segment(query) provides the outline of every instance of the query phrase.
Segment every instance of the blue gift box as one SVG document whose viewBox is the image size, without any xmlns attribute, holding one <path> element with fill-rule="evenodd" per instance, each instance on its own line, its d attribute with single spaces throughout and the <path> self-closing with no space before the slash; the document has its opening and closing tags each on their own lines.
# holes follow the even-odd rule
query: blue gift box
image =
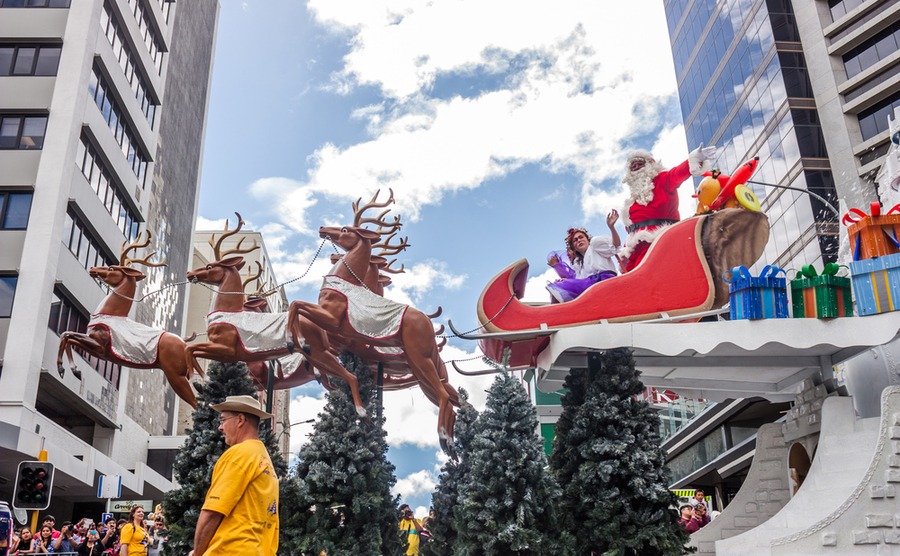
<svg viewBox="0 0 900 556">
<path fill-rule="evenodd" d="M 900 253 L 850 262 L 852 284 L 856 300 L 858 314 L 862 316 L 883 313 L 900 309 Z"/>
<path fill-rule="evenodd" d="M 731 272 L 731 278 L 722 278 L 729 283 L 730 305 L 730 316 L 731 320 L 777 318 L 789 318 L 786 278 L 777 276 L 786 272 L 782 269 L 773 265 L 767 265 L 757 277 L 752 276 L 749 270 L 743 266 L 735 267 Z"/>
</svg>

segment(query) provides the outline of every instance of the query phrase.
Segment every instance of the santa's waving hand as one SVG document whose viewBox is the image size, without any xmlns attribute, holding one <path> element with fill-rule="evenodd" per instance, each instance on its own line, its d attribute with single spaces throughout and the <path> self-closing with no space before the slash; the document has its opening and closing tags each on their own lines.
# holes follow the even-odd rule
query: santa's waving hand
<svg viewBox="0 0 900 556">
<path fill-rule="evenodd" d="M 690 153 L 687 160 L 675 167 L 667 170 L 646 151 L 637 151 L 630 153 L 627 159 L 626 172 L 623 182 L 628 186 L 630 194 L 622 212 L 622 219 L 628 233 L 625 245 L 618 255 L 623 272 L 627 272 L 639 264 L 653 240 L 668 226 L 680 220 L 678 205 L 677 188 L 691 176 L 701 175 L 711 169 L 711 162 L 717 152 L 715 147 L 705 147 L 701 145 Z"/>
</svg>

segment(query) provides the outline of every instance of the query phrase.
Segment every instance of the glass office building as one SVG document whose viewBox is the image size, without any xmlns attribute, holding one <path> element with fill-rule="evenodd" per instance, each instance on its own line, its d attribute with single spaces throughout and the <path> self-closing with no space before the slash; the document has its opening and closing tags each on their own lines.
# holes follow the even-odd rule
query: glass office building
<svg viewBox="0 0 900 556">
<path fill-rule="evenodd" d="M 789 0 L 669 0 L 665 6 L 688 145 L 692 148 L 702 143 L 721 147 L 716 165 L 728 174 L 750 159 L 759 156 L 759 164 L 753 180 L 771 185 L 751 185 L 770 219 L 771 236 L 760 263 L 797 268 L 805 264 L 836 260 L 838 244 L 837 215 L 819 200 L 803 191 L 814 192 L 836 207 L 837 201 L 834 177 L 796 21 Z M 801 191 L 779 188 L 774 185 L 790 187 Z"/>
</svg>

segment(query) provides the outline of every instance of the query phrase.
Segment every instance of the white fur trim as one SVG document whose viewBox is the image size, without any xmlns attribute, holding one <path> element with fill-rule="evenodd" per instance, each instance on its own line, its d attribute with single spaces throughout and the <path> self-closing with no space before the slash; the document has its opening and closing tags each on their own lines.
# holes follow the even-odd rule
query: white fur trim
<svg viewBox="0 0 900 556">
<path fill-rule="evenodd" d="M 642 228 L 628 235 L 626 239 L 626 244 L 620 251 L 618 255 L 623 260 L 629 258 L 635 247 L 640 243 L 651 243 L 667 228 L 672 224 L 667 224 L 655 227 Z"/>
</svg>

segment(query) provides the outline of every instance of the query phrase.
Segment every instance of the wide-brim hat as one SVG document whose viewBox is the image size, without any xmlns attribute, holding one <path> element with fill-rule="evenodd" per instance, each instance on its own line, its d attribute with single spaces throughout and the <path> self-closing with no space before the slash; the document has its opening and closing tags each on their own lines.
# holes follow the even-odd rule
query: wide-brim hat
<svg viewBox="0 0 900 556">
<path fill-rule="evenodd" d="M 210 406 L 218 412 L 229 411 L 254 415 L 262 419 L 272 418 L 273 416 L 262 409 L 259 401 L 250 395 L 239 395 L 235 396 L 230 396 L 226 397 L 225 401 L 221 403 Z"/>
</svg>

